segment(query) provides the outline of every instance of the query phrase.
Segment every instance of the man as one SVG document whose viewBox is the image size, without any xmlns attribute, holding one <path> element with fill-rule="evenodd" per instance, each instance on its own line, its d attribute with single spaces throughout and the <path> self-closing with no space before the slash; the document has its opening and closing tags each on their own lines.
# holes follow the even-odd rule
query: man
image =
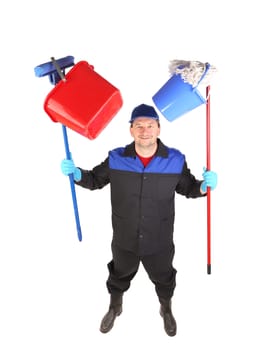
<svg viewBox="0 0 265 350">
<path fill-rule="evenodd" d="M 106 283 L 110 298 L 110 302 L 108 311 L 101 321 L 100 331 L 107 334 L 113 326 L 116 317 L 122 313 L 122 294 L 129 289 L 131 282 L 138 270 L 141 262 L 154 285 L 156 293 L 160 302 L 160 313 L 163 319 L 164 329 L 169 336 L 175 336 L 177 329 L 176 322 L 171 310 L 171 300 L 174 292 L 176 271 L 172 264 L 175 252 L 173 238 L 173 231 L 175 212 L 174 204 L 175 198 L 175 193 L 191 198 L 202 197 L 206 195 L 207 187 L 214 189 L 217 184 L 217 174 L 211 171 L 204 171 L 202 180 L 197 180 L 191 173 L 187 165 L 184 155 L 176 149 L 165 146 L 159 138 L 160 132 L 159 116 L 152 106 L 141 104 L 132 111 L 130 122 L 130 133 L 134 140 L 131 144 L 110 151 L 106 160 L 89 171 L 76 167 L 72 160 L 63 160 L 61 164 L 62 173 L 66 175 L 73 174 L 76 184 L 91 190 L 99 189 L 110 183 L 111 195 L 113 235 L 112 244 L 112 259 L 108 264 L 109 275 Z"/>
</svg>

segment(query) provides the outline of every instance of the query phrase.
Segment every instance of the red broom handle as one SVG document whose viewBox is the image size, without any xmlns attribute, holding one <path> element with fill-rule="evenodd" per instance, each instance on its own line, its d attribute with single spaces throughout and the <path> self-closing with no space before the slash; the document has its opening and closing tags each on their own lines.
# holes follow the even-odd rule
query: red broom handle
<svg viewBox="0 0 265 350">
<path fill-rule="evenodd" d="M 206 165 L 207 171 L 211 170 L 211 157 L 210 140 L 211 142 L 210 135 L 210 86 L 206 86 L 206 95 L 207 99 L 206 106 Z M 210 187 L 207 187 L 207 273 L 211 275 L 211 192 Z"/>
</svg>

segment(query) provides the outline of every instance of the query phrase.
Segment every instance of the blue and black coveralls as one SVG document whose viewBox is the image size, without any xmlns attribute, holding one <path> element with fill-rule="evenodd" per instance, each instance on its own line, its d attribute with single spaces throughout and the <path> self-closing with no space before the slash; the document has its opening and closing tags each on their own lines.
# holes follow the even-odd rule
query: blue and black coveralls
<svg viewBox="0 0 265 350">
<path fill-rule="evenodd" d="M 174 292 L 176 271 L 172 264 L 175 250 L 173 239 L 173 234 L 175 214 L 175 193 L 191 198 L 203 197 L 200 191 L 201 181 L 196 179 L 189 170 L 184 156 L 179 150 L 165 146 L 158 138 L 158 147 L 155 155 L 148 165 L 144 167 L 135 150 L 134 142 L 124 147 L 117 148 L 109 152 L 108 157 L 102 163 L 90 170 L 80 169 L 83 177 L 76 184 L 91 190 L 100 189 L 109 184 L 111 191 L 112 223 L 113 230 L 112 247 L 112 260 L 108 263 L 109 275 L 107 282 L 108 291 L 112 294 L 124 292 L 129 289 L 131 281 L 137 272 L 141 261 L 153 284 L 159 298 L 170 299 Z"/>
</svg>

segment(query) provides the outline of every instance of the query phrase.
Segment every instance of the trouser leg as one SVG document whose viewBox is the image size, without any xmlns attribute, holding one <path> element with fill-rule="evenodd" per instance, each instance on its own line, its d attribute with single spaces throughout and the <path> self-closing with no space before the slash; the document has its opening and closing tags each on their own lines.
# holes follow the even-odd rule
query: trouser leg
<svg viewBox="0 0 265 350">
<path fill-rule="evenodd" d="M 122 313 L 122 303 L 123 293 L 129 289 L 131 281 L 137 272 L 140 262 L 139 258 L 130 252 L 124 251 L 113 245 L 112 246 L 113 259 L 108 263 L 109 276 L 106 284 L 108 291 L 110 294 L 110 303 L 108 311 L 103 318 L 101 322 L 100 329 L 101 333 L 106 333 L 110 331 L 114 324 L 115 318 Z"/>
<path fill-rule="evenodd" d="M 155 286 L 156 292 L 159 298 L 162 298 L 167 300 L 171 299 L 174 293 L 175 288 L 176 284 L 176 275 L 177 271 L 173 266 L 173 262 L 175 250 L 174 245 L 169 248 L 162 251 L 157 254 L 142 257 L 142 262 L 145 269 L 149 277 Z"/>
<path fill-rule="evenodd" d="M 129 289 L 132 280 L 136 274 L 139 268 L 140 260 L 138 256 L 128 251 L 123 250 L 116 246 L 117 245 L 112 244 L 112 260 L 108 264 L 109 275 L 106 284 L 108 290 L 110 294 L 119 294 L 123 293 Z"/>
<path fill-rule="evenodd" d="M 143 265 L 148 274 L 150 279 L 154 283 L 156 292 L 160 303 L 160 315 L 162 316 L 166 333 L 170 336 L 176 335 L 177 327 L 175 319 L 172 313 L 171 305 L 172 301 L 171 300 L 175 289 L 176 283 L 175 281 L 176 271 L 172 264 L 174 256 L 174 245 L 171 248 L 163 251 L 158 254 L 142 258 Z"/>
</svg>

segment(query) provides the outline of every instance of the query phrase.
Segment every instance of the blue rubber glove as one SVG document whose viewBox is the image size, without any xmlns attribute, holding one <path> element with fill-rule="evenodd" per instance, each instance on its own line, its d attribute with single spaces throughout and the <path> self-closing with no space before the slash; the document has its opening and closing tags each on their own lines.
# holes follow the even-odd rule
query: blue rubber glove
<svg viewBox="0 0 265 350">
<path fill-rule="evenodd" d="M 61 170 L 63 174 L 67 176 L 71 174 L 73 174 L 75 182 L 76 181 L 80 181 L 81 179 L 81 171 L 79 168 L 75 167 L 75 165 L 72 159 L 71 160 L 67 159 L 63 159 L 61 163 Z"/>
<path fill-rule="evenodd" d="M 202 175 L 204 180 L 201 185 L 201 188 L 202 192 L 207 192 L 207 187 L 210 187 L 211 190 L 214 190 L 216 188 L 217 184 L 217 174 L 215 172 L 211 171 L 207 171 L 205 167 Z"/>
</svg>

